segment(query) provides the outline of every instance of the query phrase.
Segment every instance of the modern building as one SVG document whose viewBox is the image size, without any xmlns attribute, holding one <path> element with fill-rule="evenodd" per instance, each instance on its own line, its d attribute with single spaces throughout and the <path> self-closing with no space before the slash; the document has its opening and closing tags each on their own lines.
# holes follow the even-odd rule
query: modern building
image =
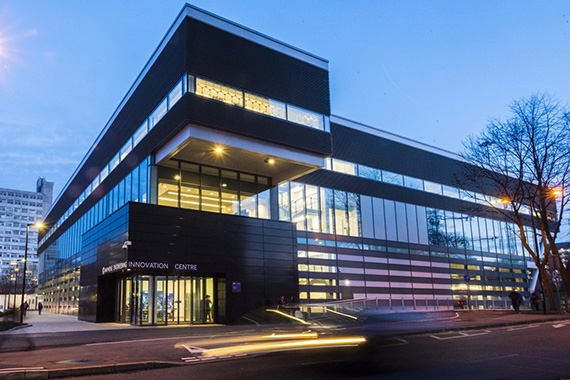
<svg viewBox="0 0 570 380">
<path fill-rule="evenodd" d="M 28 224 L 37 222 L 42 220 L 52 203 L 53 184 L 40 177 L 37 181 L 36 191 L 29 191 L 0 188 L 0 274 L 2 293 L 16 293 L 16 288 L 21 293 L 21 281 L 26 245 L 26 230 Z M 28 239 L 28 261 L 27 270 L 31 273 L 27 273 L 27 288 L 32 289 L 37 285 L 38 265 L 37 251 L 38 233 L 37 228 L 30 228 Z"/>
<path fill-rule="evenodd" d="M 493 194 L 485 195 L 457 187 L 456 176 L 468 165 L 454 154 L 331 114 L 328 61 L 192 6 L 185 6 L 44 219 L 49 228 L 40 236 L 41 288 L 48 311 L 77 313 L 82 320 L 98 322 L 114 321 L 134 324 L 231 323 L 251 309 L 276 303 L 280 296 L 299 298 L 301 302 L 316 302 L 355 298 L 366 298 L 411 305 L 419 301 L 427 304 L 464 297 L 468 286 L 473 300 L 485 301 L 504 300 L 513 287 L 527 293 L 531 265 L 516 237 L 516 229 L 492 208 Z"/>
</svg>

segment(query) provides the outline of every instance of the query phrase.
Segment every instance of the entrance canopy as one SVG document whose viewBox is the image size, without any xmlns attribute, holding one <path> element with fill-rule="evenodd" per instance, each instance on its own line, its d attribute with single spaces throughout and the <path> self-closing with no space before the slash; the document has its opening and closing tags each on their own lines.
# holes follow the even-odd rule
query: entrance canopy
<svg viewBox="0 0 570 380">
<path fill-rule="evenodd" d="M 188 125 L 156 153 L 156 163 L 159 164 L 170 159 L 175 159 L 204 164 L 271 177 L 273 185 L 292 180 L 322 168 L 324 164 L 324 157 L 317 154 L 221 131 L 194 125 Z"/>
</svg>

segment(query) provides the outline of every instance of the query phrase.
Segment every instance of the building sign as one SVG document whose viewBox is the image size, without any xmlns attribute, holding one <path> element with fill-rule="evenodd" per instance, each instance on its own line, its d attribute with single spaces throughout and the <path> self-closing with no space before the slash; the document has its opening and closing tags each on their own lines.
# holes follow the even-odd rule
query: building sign
<svg viewBox="0 0 570 380">
<path fill-rule="evenodd" d="M 177 270 L 191 270 L 196 271 L 197 269 L 197 264 L 175 264 L 174 267 Z"/>
<path fill-rule="evenodd" d="M 169 263 L 159 262 L 147 262 L 130 261 L 128 262 L 128 266 L 129 268 L 140 269 L 169 269 Z"/>
<path fill-rule="evenodd" d="M 127 268 L 134 269 L 151 269 L 166 270 L 173 269 L 179 271 L 198 271 L 197 264 L 178 263 L 158 262 L 132 261 L 128 261 L 107 266 L 102 268 L 102 274 L 106 274 L 116 272 Z"/>
<path fill-rule="evenodd" d="M 127 262 L 120 262 L 122 263 L 118 263 L 105 267 L 102 268 L 102 273 L 104 276 L 104 274 L 116 272 L 127 268 Z"/>
</svg>

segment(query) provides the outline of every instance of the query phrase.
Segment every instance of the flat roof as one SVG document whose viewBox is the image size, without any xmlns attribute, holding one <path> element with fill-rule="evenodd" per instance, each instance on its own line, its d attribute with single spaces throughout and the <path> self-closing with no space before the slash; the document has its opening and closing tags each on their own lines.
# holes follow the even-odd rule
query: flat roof
<svg viewBox="0 0 570 380">
<path fill-rule="evenodd" d="M 335 115 L 331 115 L 330 121 L 333 123 L 374 135 L 380 137 L 409 146 L 453 159 L 459 161 L 466 162 L 462 156 L 456 153 L 440 148 L 415 140 L 392 133 L 384 130 Z"/>
</svg>

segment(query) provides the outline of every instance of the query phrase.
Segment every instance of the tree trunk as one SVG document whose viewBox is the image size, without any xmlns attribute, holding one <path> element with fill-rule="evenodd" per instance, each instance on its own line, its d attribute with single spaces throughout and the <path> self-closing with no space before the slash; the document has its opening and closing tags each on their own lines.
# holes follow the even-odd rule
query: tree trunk
<svg viewBox="0 0 570 380">
<path fill-rule="evenodd" d="M 547 272 L 544 268 L 540 268 L 540 273 L 542 282 L 542 286 L 545 294 L 544 295 L 547 299 L 549 310 L 554 311 L 558 310 L 558 303 L 551 286 L 549 277 Z"/>
</svg>

